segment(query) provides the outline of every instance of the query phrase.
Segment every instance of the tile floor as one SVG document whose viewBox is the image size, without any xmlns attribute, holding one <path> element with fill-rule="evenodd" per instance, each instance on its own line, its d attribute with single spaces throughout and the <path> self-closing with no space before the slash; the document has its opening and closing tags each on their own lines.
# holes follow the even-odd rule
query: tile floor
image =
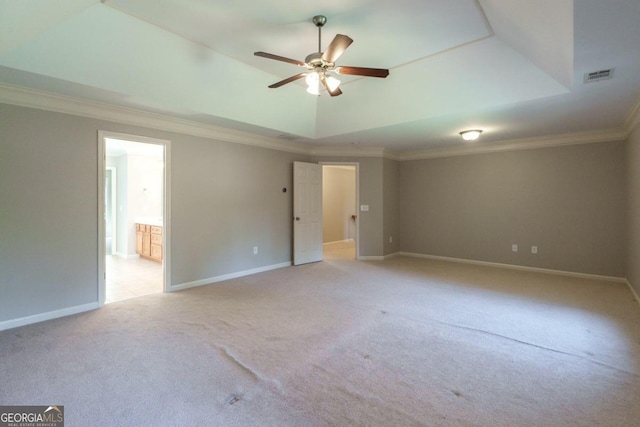
<svg viewBox="0 0 640 427">
<path fill-rule="evenodd" d="M 164 291 L 163 290 L 162 264 L 157 262 L 138 257 L 134 258 L 125 258 L 109 255 L 106 258 L 106 297 L 105 302 L 108 303 Z"/>
</svg>

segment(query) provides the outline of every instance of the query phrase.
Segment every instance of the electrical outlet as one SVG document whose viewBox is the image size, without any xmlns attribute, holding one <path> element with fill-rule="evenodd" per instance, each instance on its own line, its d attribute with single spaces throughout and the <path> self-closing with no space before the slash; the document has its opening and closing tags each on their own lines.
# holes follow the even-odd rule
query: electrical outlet
<svg viewBox="0 0 640 427">
<path fill-rule="evenodd" d="M 537 254 L 538 252 L 538 247 L 536 246 L 531 246 L 531 253 L 533 254 Z"/>
<path fill-rule="evenodd" d="M 258 246 L 254 246 L 253 248 L 253 252 L 254 256 L 256 254 L 258 254 Z"/>
<path fill-rule="evenodd" d="M 389 238 L 389 243 L 392 243 L 393 242 L 393 238 L 391 235 Z"/>
<path fill-rule="evenodd" d="M 516 244 L 512 244 L 512 252 L 518 252 L 518 245 Z"/>
</svg>

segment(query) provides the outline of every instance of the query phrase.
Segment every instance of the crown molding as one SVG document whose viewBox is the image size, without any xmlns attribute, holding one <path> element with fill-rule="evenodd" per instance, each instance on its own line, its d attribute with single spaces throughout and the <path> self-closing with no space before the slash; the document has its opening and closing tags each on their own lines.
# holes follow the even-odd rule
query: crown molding
<svg viewBox="0 0 640 427">
<path fill-rule="evenodd" d="M 394 151 L 390 151 L 381 147 L 344 147 L 340 146 L 328 147 L 312 146 L 308 154 L 319 157 L 349 157 L 372 158 L 384 158 L 392 160 L 401 161 L 401 153 Z"/>
<path fill-rule="evenodd" d="M 65 96 L 39 90 L 3 84 L 0 83 L 0 102 L 15 105 L 102 120 L 161 130 L 222 141 L 299 154 L 321 157 L 340 157 L 385 158 L 397 161 L 404 161 L 457 156 L 573 145 L 590 143 L 620 141 L 626 140 L 630 133 L 640 125 L 640 101 L 634 108 L 626 120 L 623 128 L 571 133 L 501 141 L 483 144 L 479 143 L 404 152 L 388 151 L 381 147 L 341 146 L 328 147 L 302 144 L 216 126 L 104 103 Z"/>
<path fill-rule="evenodd" d="M 627 131 L 627 135 L 629 135 L 636 129 L 640 126 L 640 98 L 625 121 L 624 126 L 625 130 Z"/>
<path fill-rule="evenodd" d="M 383 157 L 384 153 L 384 148 L 378 147 L 369 147 L 347 146 L 337 146 L 331 147 L 311 146 L 308 154 L 320 157 L 326 156 L 337 157 L 345 156 L 343 157 Z"/>
<path fill-rule="evenodd" d="M 627 135 L 627 131 L 622 129 L 611 129 L 607 130 L 569 133 L 555 135 L 500 141 L 493 143 L 460 145 L 453 147 L 438 148 L 416 151 L 399 153 L 395 156 L 401 161 L 416 160 L 467 155 L 534 149 L 603 142 L 625 141 Z"/>
<path fill-rule="evenodd" d="M 224 141 L 300 154 L 308 154 L 308 148 L 302 147 L 298 144 L 249 133 L 177 118 L 165 115 L 93 101 L 70 97 L 43 91 L 22 87 L 0 84 L 0 102 L 20 106 L 108 121 L 132 125 Z"/>
<path fill-rule="evenodd" d="M 400 152 L 387 150 L 385 149 L 383 156 L 384 158 L 396 161 L 402 161 L 402 153 Z"/>
</svg>

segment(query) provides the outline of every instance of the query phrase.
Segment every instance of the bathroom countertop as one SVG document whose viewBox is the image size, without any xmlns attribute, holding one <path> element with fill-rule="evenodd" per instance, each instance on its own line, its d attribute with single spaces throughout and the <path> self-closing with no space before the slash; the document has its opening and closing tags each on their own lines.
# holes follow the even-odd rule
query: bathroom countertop
<svg viewBox="0 0 640 427">
<path fill-rule="evenodd" d="M 139 224 L 144 224 L 154 226 L 158 226 L 162 227 L 163 225 L 163 218 L 161 217 L 136 217 L 135 222 Z"/>
</svg>

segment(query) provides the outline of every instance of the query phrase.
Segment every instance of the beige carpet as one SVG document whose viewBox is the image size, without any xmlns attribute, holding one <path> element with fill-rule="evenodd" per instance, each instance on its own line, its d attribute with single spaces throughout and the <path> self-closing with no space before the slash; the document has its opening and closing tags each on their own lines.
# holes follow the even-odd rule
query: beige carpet
<svg viewBox="0 0 640 427">
<path fill-rule="evenodd" d="M 110 304 L 101 310 L 2 332 L 0 336 L 0 405 L 64 405 L 68 426 L 326 426 L 364 425 L 397 426 L 636 426 L 640 424 L 640 307 L 623 284 L 398 257 L 384 262 L 360 262 L 336 259 L 299 267 L 292 267 L 171 294 L 158 294 Z"/>
</svg>

